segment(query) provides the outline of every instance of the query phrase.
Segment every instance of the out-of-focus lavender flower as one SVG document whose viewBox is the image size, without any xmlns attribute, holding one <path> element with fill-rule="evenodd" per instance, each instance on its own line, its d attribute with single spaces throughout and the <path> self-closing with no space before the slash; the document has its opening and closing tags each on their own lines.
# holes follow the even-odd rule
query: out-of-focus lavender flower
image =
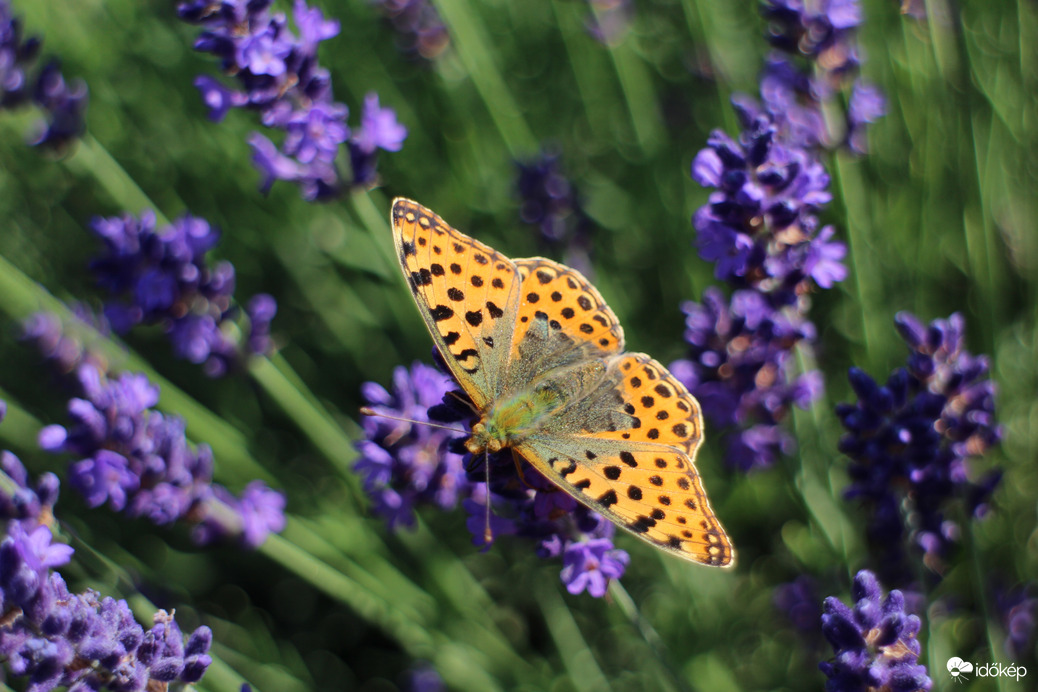
<svg viewBox="0 0 1038 692">
<path fill-rule="evenodd" d="M 996 592 L 996 608 L 1007 636 L 1004 642 L 1004 647 L 1011 660 L 1020 660 L 1027 656 L 1033 645 L 1038 615 L 1038 597 L 1034 597 L 1034 590 L 1030 585 L 1009 590 L 1000 590 Z"/>
<path fill-rule="evenodd" d="M 8 0 L 0 0 L 0 108 L 14 108 L 31 102 L 43 111 L 44 118 L 29 141 L 33 145 L 61 151 L 85 133 L 85 115 L 88 99 L 87 87 L 81 80 L 69 85 L 62 75 L 58 61 L 51 58 L 33 77 L 30 73 L 39 54 L 41 42 L 37 37 L 23 38 L 20 18 L 14 17 Z"/>
<path fill-rule="evenodd" d="M 715 276 L 741 288 L 752 288 L 768 295 L 773 306 L 793 305 L 808 288 L 808 280 L 825 287 L 846 277 L 846 271 L 840 262 L 845 252 L 844 244 L 831 240 L 833 232 L 828 226 L 820 230 L 816 213 L 830 201 L 829 176 L 820 162 L 806 149 L 786 145 L 778 138 L 774 118 L 745 101 L 733 100 L 744 131 L 737 142 L 718 129 L 711 134 L 706 148 L 699 152 L 692 163 L 692 178 L 701 185 L 717 189 L 693 217 L 700 256 L 715 263 Z"/>
<path fill-rule="evenodd" d="M 195 44 L 196 49 L 220 57 L 223 70 L 236 78 L 240 89 L 232 89 L 207 76 L 199 76 L 195 83 L 214 121 L 220 121 L 230 108 L 249 108 L 259 112 L 264 126 L 285 131 L 280 148 L 257 131 L 248 138 L 253 150 L 253 162 L 264 178 L 260 187 L 266 192 L 276 179 L 298 183 L 305 200 L 327 200 L 355 186 L 366 186 L 375 180 L 375 148 L 397 151 L 407 133 L 389 109 L 379 109 L 376 96 L 373 111 L 366 101 L 365 122 L 359 131 L 365 139 L 358 143 L 347 123 L 349 111 L 345 105 L 334 101 L 329 73 L 317 63 L 318 44 L 339 34 L 338 20 L 326 20 L 320 10 L 309 7 L 303 0 L 294 0 L 293 17 L 298 35 L 290 29 L 285 14 L 268 12 L 272 0 L 193 0 L 179 4 L 178 13 L 183 20 L 205 27 Z M 354 171 L 346 176 L 336 163 L 343 145 L 348 143 Z M 358 163 L 356 150 L 372 147 Z"/>
<path fill-rule="evenodd" d="M 520 218 L 525 223 L 538 226 L 542 243 L 550 250 L 563 252 L 566 263 L 591 277 L 589 255 L 591 248 L 591 221 L 583 209 L 577 189 L 561 172 L 560 153 L 545 149 L 533 160 L 516 162 L 518 172 L 517 187 L 520 199 Z"/>
<path fill-rule="evenodd" d="M 913 19 L 922 20 L 928 18 L 926 0 L 900 0 L 899 3 L 902 14 L 912 17 Z"/>
<path fill-rule="evenodd" d="M 404 673 L 401 688 L 406 692 L 443 692 L 447 689 L 444 682 L 434 667 L 426 662 L 418 662 Z"/>
<path fill-rule="evenodd" d="M 106 367 L 102 359 L 94 352 L 86 347 L 79 335 L 72 333 L 56 314 L 46 312 L 40 312 L 30 315 L 22 324 L 22 338 L 32 343 L 59 375 L 67 375 L 74 372 L 82 362 L 88 361 L 103 369 Z M 76 321 L 85 327 L 102 335 L 109 335 L 111 330 L 107 320 L 103 315 L 96 315 L 83 303 L 74 303 L 68 307 Z"/>
<path fill-rule="evenodd" d="M 588 0 L 592 14 L 587 21 L 587 28 L 592 37 L 605 45 L 613 45 L 619 42 L 626 34 L 634 14 L 634 8 L 631 0 Z"/>
<path fill-rule="evenodd" d="M 385 519 L 390 528 L 413 525 L 416 505 L 431 504 L 445 510 L 452 509 L 469 492 L 461 455 L 447 450 L 453 434 L 447 430 L 382 417 L 386 415 L 423 422 L 430 422 L 429 409 L 439 405 L 447 393 L 455 388 L 452 379 L 432 367 L 417 362 L 409 369 L 401 366 L 394 370 L 392 394 L 374 382 L 365 383 L 362 393 L 375 414 L 364 418 L 365 439 L 356 444 L 361 456 L 355 466 L 372 501 L 374 511 Z"/>
<path fill-rule="evenodd" d="M 718 288 L 710 287 L 704 291 L 701 303 L 688 302 L 682 307 L 687 316 L 685 337 L 690 346 L 688 358 L 671 363 L 670 369 L 701 403 L 706 416 L 717 426 L 728 428 L 726 462 L 743 471 L 769 467 L 781 455 L 790 453 L 795 447 L 794 439 L 781 425 L 793 405 L 805 409 L 822 394 L 821 374 L 815 370 L 792 377 L 793 348 L 798 342 L 815 340 L 815 327 L 795 311 L 773 309 L 763 294 L 753 290 L 736 291 L 728 302 Z"/>
<path fill-rule="evenodd" d="M 253 297 L 246 314 L 252 319 L 250 336 L 243 345 L 231 336 L 233 320 L 239 311 L 232 301 L 235 282 L 234 267 L 228 262 L 208 264 L 204 255 L 218 243 L 219 232 L 203 219 L 185 214 L 168 226 L 158 229 L 154 212 L 144 211 L 139 218 L 128 215 L 94 219 L 90 228 L 104 244 L 104 253 L 90 263 L 99 283 L 114 296 L 105 306 L 105 316 L 117 332 L 125 332 L 139 324 L 161 324 L 171 339 L 176 356 L 204 365 L 205 372 L 212 377 L 221 376 L 240 363 L 247 353 L 266 354 L 271 347 L 268 330 L 277 306 L 272 297 L 262 294 Z"/>
<path fill-rule="evenodd" d="M 817 592 L 817 585 L 814 579 L 807 575 L 801 575 L 792 581 L 776 587 L 773 594 L 773 603 L 776 609 L 783 613 L 798 631 L 805 635 L 813 635 L 819 631 L 819 621 L 822 615 Z"/>
<path fill-rule="evenodd" d="M 400 37 L 400 48 L 406 54 L 419 56 L 427 60 L 433 60 L 442 54 L 450 45 L 450 38 L 445 26 L 433 4 L 427 0 L 372 0 L 389 20 Z"/>
<path fill-rule="evenodd" d="M 378 149 L 389 151 L 400 151 L 407 134 L 407 129 L 397 121 L 395 112 L 391 109 L 380 107 L 378 94 L 369 93 L 365 99 L 360 128 L 356 129 L 349 145 L 355 185 L 373 183 L 375 179 Z"/>
<path fill-rule="evenodd" d="M 863 58 L 855 35 L 862 21 L 862 11 L 858 0 L 824 0 L 808 3 L 798 0 L 765 0 L 761 7 L 763 15 L 769 20 L 769 40 L 775 47 L 799 60 L 799 64 L 780 54 L 773 55 L 768 59 L 761 82 L 761 97 L 766 110 L 772 115 L 790 145 L 797 146 L 834 148 L 843 144 L 858 154 L 866 151 L 865 125 L 878 119 L 885 111 L 885 101 L 877 88 L 862 81 L 857 74 Z M 822 115 L 828 105 L 835 106 L 836 95 L 849 85 L 853 88 L 842 129 Z"/>
<path fill-rule="evenodd" d="M 1002 476 L 997 469 L 979 477 L 973 466 L 986 451 L 1000 440 L 1002 432 L 994 417 L 995 384 L 988 379 L 990 365 L 986 356 L 975 357 L 964 349 L 965 320 L 959 314 L 925 325 L 909 313 L 898 313 L 895 322 L 911 351 L 906 368 L 897 369 L 882 387 L 857 367 L 850 370 L 850 380 L 859 401 L 838 406 L 836 412 L 847 432 L 840 442 L 840 450 L 851 458 L 851 484 L 845 493 L 848 499 L 859 499 L 872 510 L 867 531 L 873 543 L 890 551 L 902 551 L 906 536 L 923 554 L 924 562 L 938 574 L 950 547 L 959 540 L 959 524 L 945 514 L 955 503 L 961 506 L 966 517 L 980 518 L 986 512 L 988 499 Z M 881 561 L 890 565 L 898 562 L 889 556 Z"/>
<path fill-rule="evenodd" d="M 176 416 L 167 416 L 152 409 L 159 399 L 159 390 L 143 374 L 126 373 L 111 381 L 92 364 L 85 363 L 76 371 L 84 398 L 73 398 L 68 405 L 71 426 L 50 425 L 41 430 L 38 441 L 44 450 L 70 453 L 80 458 L 70 466 L 69 481 L 92 508 L 107 503 L 113 510 L 144 517 L 159 525 L 185 519 L 205 524 L 195 537 L 203 543 L 225 536 L 235 536 L 247 547 L 257 547 L 269 532 L 283 529 L 283 498 L 256 481 L 237 500 L 225 490 L 212 483 L 213 458 L 210 448 L 204 444 L 193 450 L 185 438 L 184 420 Z"/>
<path fill-rule="evenodd" d="M 24 467 L 15 456 L 4 450 L 0 455 L 0 517 L 6 528 L 0 540 L 0 608 L 5 614 L 0 631 L 0 655 L 13 675 L 28 678 L 28 691 L 45 692 L 62 686 L 74 690 L 109 690 L 113 692 L 145 692 L 174 681 L 191 683 L 199 681 L 212 661 L 208 653 L 213 637 L 208 627 L 197 628 L 186 643 L 172 616 L 160 610 L 155 616 L 155 626 L 147 632 L 136 623 L 125 601 L 105 598 L 91 590 L 79 595 L 69 593 L 60 574 L 52 570 L 68 563 L 74 552 L 70 546 L 54 542 L 50 526 L 55 524 L 52 509 L 58 497 L 59 480 L 50 472 L 31 484 Z M 0 401 L 0 419 L 6 407 Z"/>
<path fill-rule="evenodd" d="M 921 648 L 917 637 L 921 624 L 918 616 L 906 613 L 904 595 L 896 589 L 884 596 L 880 584 L 872 573 L 862 569 L 855 577 L 852 589 L 853 606 L 849 607 L 834 597 L 825 598 L 821 629 L 834 649 L 834 658 L 818 665 L 828 679 L 826 685 L 827 692 L 860 692 L 866 690 L 909 692 L 931 689 L 932 685 L 925 666 L 917 663 Z"/>
<path fill-rule="evenodd" d="M 857 68 L 859 64 L 859 53 L 854 34 L 862 21 L 862 15 L 858 0 L 822 0 L 818 2 L 805 2 L 801 0 L 764 0 L 761 9 L 763 16 L 770 21 L 768 38 L 772 45 L 788 53 L 808 56 L 828 73 L 842 74 Z"/>
<path fill-rule="evenodd" d="M 576 595 L 586 590 L 592 597 L 601 598 L 606 594 L 610 579 L 619 579 L 624 573 L 629 560 L 628 553 L 614 547 L 611 538 L 593 538 L 585 541 L 568 543 L 563 552 L 563 569 L 560 576 L 570 593 Z"/>
</svg>

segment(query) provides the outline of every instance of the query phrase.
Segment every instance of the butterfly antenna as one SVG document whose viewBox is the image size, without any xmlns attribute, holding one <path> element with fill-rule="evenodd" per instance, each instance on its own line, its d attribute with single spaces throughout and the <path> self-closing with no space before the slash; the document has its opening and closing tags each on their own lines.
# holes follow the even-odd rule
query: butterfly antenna
<svg viewBox="0 0 1038 692">
<path fill-rule="evenodd" d="M 471 410 L 474 414 L 478 415 L 479 411 L 472 402 L 466 397 L 461 395 L 455 390 L 447 391 L 447 395 L 450 396 L 460 403 L 464 405 Z"/>
<path fill-rule="evenodd" d="M 484 537 L 484 543 L 488 548 L 493 541 L 493 533 L 491 527 L 491 496 L 490 481 L 489 458 L 489 452 L 485 451 L 485 474 L 486 496 L 485 524 Z"/>
<path fill-rule="evenodd" d="M 381 417 L 388 419 L 436 428 L 445 430 L 461 434 L 470 434 L 466 430 L 424 421 L 420 421 L 412 419 L 394 416 L 379 412 L 374 409 L 365 406 L 360 408 L 360 413 L 365 416 Z"/>
</svg>

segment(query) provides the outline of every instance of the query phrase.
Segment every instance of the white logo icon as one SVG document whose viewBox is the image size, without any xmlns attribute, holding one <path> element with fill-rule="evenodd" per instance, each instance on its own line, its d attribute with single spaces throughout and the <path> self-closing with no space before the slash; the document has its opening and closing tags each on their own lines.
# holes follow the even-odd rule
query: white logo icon
<svg viewBox="0 0 1038 692">
<path fill-rule="evenodd" d="M 953 679 L 960 683 L 968 679 L 964 674 L 973 672 L 974 668 L 973 664 L 958 657 L 952 657 L 947 662 L 946 666 Z"/>
</svg>

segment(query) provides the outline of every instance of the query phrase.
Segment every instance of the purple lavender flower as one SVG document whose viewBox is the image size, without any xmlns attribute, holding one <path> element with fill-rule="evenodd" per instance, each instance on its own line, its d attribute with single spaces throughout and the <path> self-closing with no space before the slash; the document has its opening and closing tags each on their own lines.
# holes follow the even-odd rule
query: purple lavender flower
<svg viewBox="0 0 1038 692">
<path fill-rule="evenodd" d="M 787 53 L 800 54 L 810 57 L 830 73 L 844 73 L 857 68 L 859 61 L 858 48 L 854 40 L 856 30 L 862 21 L 861 10 L 857 0 L 824 0 L 814 3 L 807 3 L 802 0 L 765 0 L 761 9 L 762 13 L 770 22 L 769 42 Z"/>
<path fill-rule="evenodd" d="M 715 276 L 739 287 L 752 288 L 771 295 L 775 306 L 794 304 L 808 279 L 829 284 L 846 276 L 838 261 L 845 250 L 841 243 L 831 242 L 832 231 L 826 228 L 819 234 L 816 213 L 830 201 L 829 177 L 821 163 L 805 149 L 786 145 L 776 138 L 776 126 L 772 117 L 743 101 L 733 100 L 744 130 L 737 142 L 718 129 L 708 138 L 708 147 L 698 153 L 692 165 L 692 178 L 701 185 L 718 189 L 695 214 L 692 222 L 698 233 L 697 242 L 702 258 L 716 263 Z M 820 256 L 828 261 L 819 263 Z"/>
<path fill-rule="evenodd" d="M 801 341 L 812 342 L 815 337 L 815 327 L 794 311 L 773 309 L 764 295 L 754 290 L 736 291 L 728 302 L 718 288 L 710 287 L 703 292 L 702 303 L 688 302 L 682 307 L 687 316 L 685 337 L 690 346 L 688 358 L 671 363 L 670 370 L 699 400 L 708 419 L 717 426 L 728 428 L 726 460 L 733 467 L 746 471 L 771 466 L 779 455 L 790 453 L 795 447 L 793 438 L 781 425 L 793 405 L 806 409 L 822 393 L 821 373 L 814 371 L 790 378 L 794 346 Z"/>
<path fill-rule="evenodd" d="M 0 454 L 0 518 L 5 520 L 5 532 L 0 539 L 0 608 L 5 614 L 0 631 L 0 654 L 13 675 L 28 678 L 27 689 L 42 692 L 63 686 L 73 690 L 109 690 L 113 692 L 144 692 L 171 681 L 198 682 L 210 664 L 211 630 L 202 626 L 192 633 L 186 645 L 173 617 L 160 610 L 155 616 L 155 626 L 146 632 L 136 623 L 125 601 L 99 597 L 94 591 L 70 595 L 62 578 L 54 569 L 68 563 L 74 552 L 70 546 L 54 542 L 50 526 L 55 524 L 52 509 L 58 497 L 59 482 L 53 474 L 45 474 L 31 484 L 24 468 L 15 456 L 5 451 Z M 0 419 L 5 406 L 0 401 Z"/>
<path fill-rule="evenodd" d="M 782 55 L 773 55 L 768 59 L 761 82 L 761 97 L 767 110 L 776 121 L 788 143 L 795 146 L 832 148 L 843 145 L 860 154 L 866 151 L 865 125 L 878 119 L 885 111 L 884 99 L 877 88 L 866 84 L 856 77 L 862 58 L 855 34 L 863 19 L 858 0 L 825 0 L 808 4 L 800 0 L 765 0 L 761 12 L 770 22 L 769 41 L 777 48 L 792 56 L 799 56 L 805 64 L 798 65 Z M 823 116 L 823 107 L 835 106 L 835 95 L 852 82 L 853 86 L 843 132 L 833 132 Z"/>
<path fill-rule="evenodd" d="M 520 199 L 520 218 L 525 223 L 538 226 L 542 243 L 549 249 L 555 251 L 562 250 L 567 264 L 590 276 L 591 222 L 583 208 L 576 188 L 562 173 L 559 153 L 546 148 L 537 157 L 525 162 L 516 161 L 518 171 L 517 188 Z"/>
<path fill-rule="evenodd" d="M 563 569 L 560 576 L 570 593 L 576 595 L 586 590 L 593 597 L 600 598 L 605 595 L 610 579 L 619 579 L 624 573 L 629 557 L 625 551 L 615 548 L 609 538 L 595 538 L 583 542 L 569 543 L 563 551 Z"/>
<path fill-rule="evenodd" d="M 327 200 L 355 186 L 365 186 L 375 181 L 376 149 L 398 151 L 407 133 L 390 109 L 380 109 L 375 96 L 373 107 L 366 101 L 360 141 L 350 135 L 347 106 L 334 101 L 329 73 L 317 63 L 318 44 L 339 34 L 338 20 L 326 20 L 320 10 L 308 6 L 303 0 L 294 0 L 293 17 L 298 34 L 293 33 L 284 14 L 268 12 L 272 0 L 191 0 L 177 6 L 181 19 L 205 27 L 195 44 L 195 49 L 220 57 L 223 71 L 235 77 L 241 90 L 229 88 L 207 76 L 199 76 L 195 82 L 214 122 L 222 119 L 230 108 L 249 108 L 259 112 L 264 126 L 285 131 L 280 148 L 258 132 L 250 135 L 254 164 L 263 176 L 261 189 L 267 191 L 276 179 L 297 183 L 305 200 Z M 353 164 L 353 176 L 346 177 L 335 164 L 343 145 L 348 143 Z M 358 162 L 358 150 L 365 154 Z"/>
<path fill-rule="evenodd" d="M 373 4 L 377 5 L 388 19 L 399 36 L 401 51 L 409 55 L 416 55 L 427 60 L 433 60 L 442 54 L 450 45 L 450 38 L 445 26 L 434 5 L 427 0 L 372 0 Z"/>
<path fill-rule="evenodd" d="M 61 73 L 59 61 L 51 59 L 31 78 L 30 71 L 39 54 L 42 41 L 34 36 L 23 40 L 21 21 L 13 15 L 9 2 L 0 0 L 0 108 L 14 108 L 31 102 L 43 111 L 44 117 L 30 141 L 32 145 L 61 151 L 85 133 L 84 118 L 88 100 L 87 86 L 80 80 L 69 86 Z"/>
<path fill-rule="evenodd" d="M 92 508 L 104 504 L 135 517 L 143 516 L 160 525 L 187 518 L 205 525 L 195 536 L 202 543 L 224 536 L 237 536 L 246 547 L 256 548 L 270 531 L 278 531 L 284 526 L 282 497 L 257 481 L 248 486 L 240 499 L 235 499 L 226 490 L 212 483 L 213 458 L 210 448 L 204 444 L 193 450 L 186 440 L 183 419 L 152 410 L 159 398 L 159 390 L 143 374 L 127 373 L 112 381 L 92 364 L 82 364 L 77 372 L 84 398 L 73 398 L 68 405 L 71 426 L 50 425 L 40 430 L 39 443 L 46 451 L 71 453 L 81 458 L 70 466 L 69 481 Z"/>
<path fill-rule="evenodd" d="M 917 663 L 921 648 L 917 637 L 921 624 L 919 617 L 905 613 L 905 599 L 900 591 L 894 590 L 884 597 L 879 583 L 871 572 L 862 569 L 855 577 L 852 589 L 853 607 L 848 607 L 835 597 L 825 598 L 821 629 L 834 649 L 834 658 L 818 665 L 827 678 L 826 692 L 859 692 L 865 690 L 882 690 L 905 692 L 931 689 L 932 685 L 926 667 Z"/>
<path fill-rule="evenodd" d="M 966 517 L 980 517 L 985 513 L 988 499 L 1002 477 L 996 469 L 977 479 L 972 467 L 977 459 L 1001 439 L 1002 432 L 994 418 L 995 385 L 987 377 L 991 365 L 985 356 L 976 357 L 964 350 L 964 319 L 959 314 L 924 325 L 909 313 L 898 313 L 895 322 L 911 350 L 907 367 L 896 370 L 882 387 L 857 367 L 850 370 L 850 380 L 859 401 L 838 406 L 836 412 L 847 432 L 840 442 L 840 450 L 851 458 L 851 483 L 845 496 L 861 500 L 872 511 L 867 531 L 872 542 L 896 557 L 907 537 L 923 554 L 924 562 L 939 573 L 945 556 L 958 539 L 959 524 L 945 514 L 955 503 L 961 506 Z M 881 561 L 886 565 L 898 562 L 889 555 Z"/>
<path fill-rule="evenodd" d="M 360 128 L 355 131 L 349 145 L 355 184 L 366 184 L 374 182 L 377 162 L 377 150 L 394 151 L 400 150 L 407 135 L 407 129 L 398 122 L 394 110 L 380 107 L 378 94 L 369 93 L 365 99 Z"/>
<path fill-rule="evenodd" d="M 268 353 L 270 347 L 269 326 L 276 309 L 273 299 L 264 294 L 254 297 L 247 314 L 252 319 L 253 336 L 241 347 L 228 334 L 228 327 L 238 311 L 232 302 L 235 280 L 234 268 L 228 261 L 210 265 L 204 256 L 219 241 L 219 232 L 203 219 L 186 215 L 158 230 L 154 213 L 146 210 L 139 219 L 130 215 L 94 219 L 90 227 L 105 245 L 105 252 L 90 263 L 99 283 L 115 297 L 105 305 L 105 315 L 116 331 L 125 332 L 139 324 L 161 324 L 170 338 L 177 356 L 203 365 L 206 373 L 214 377 L 223 375 L 242 361 L 243 353 Z"/>
<path fill-rule="evenodd" d="M 401 366 L 394 370 L 392 394 L 374 382 L 365 383 L 362 393 L 375 414 L 364 419 L 365 439 L 356 444 L 361 456 L 354 468 L 362 477 L 365 490 L 372 499 L 374 512 L 385 518 L 390 528 L 413 525 L 416 505 L 431 504 L 445 510 L 453 509 L 468 490 L 462 456 L 447 449 L 453 435 L 446 430 L 381 417 L 387 415 L 423 422 L 430 421 L 429 409 L 439 405 L 447 393 L 455 388 L 453 380 L 432 367 L 416 362 L 409 370 Z"/>
</svg>

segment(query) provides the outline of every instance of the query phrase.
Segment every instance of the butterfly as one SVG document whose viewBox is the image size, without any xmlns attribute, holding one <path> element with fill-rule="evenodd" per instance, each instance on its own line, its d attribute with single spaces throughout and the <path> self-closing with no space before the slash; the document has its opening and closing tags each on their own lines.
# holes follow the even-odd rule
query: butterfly
<svg viewBox="0 0 1038 692">
<path fill-rule="evenodd" d="M 436 346 L 479 415 L 464 446 L 475 455 L 510 448 L 555 485 L 613 523 L 666 552 L 704 565 L 729 566 L 733 559 L 733 545 L 712 509 L 693 461 L 703 438 L 700 404 L 664 366 L 646 354 L 624 352 L 624 333 L 615 315 L 584 275 L 569 267 L 541 257 L 514 260 L 451 227 L 432 211 L 411 200 L 396 198 L 391 213 L 396 253 L 406 280 Z"/>
</svg>

